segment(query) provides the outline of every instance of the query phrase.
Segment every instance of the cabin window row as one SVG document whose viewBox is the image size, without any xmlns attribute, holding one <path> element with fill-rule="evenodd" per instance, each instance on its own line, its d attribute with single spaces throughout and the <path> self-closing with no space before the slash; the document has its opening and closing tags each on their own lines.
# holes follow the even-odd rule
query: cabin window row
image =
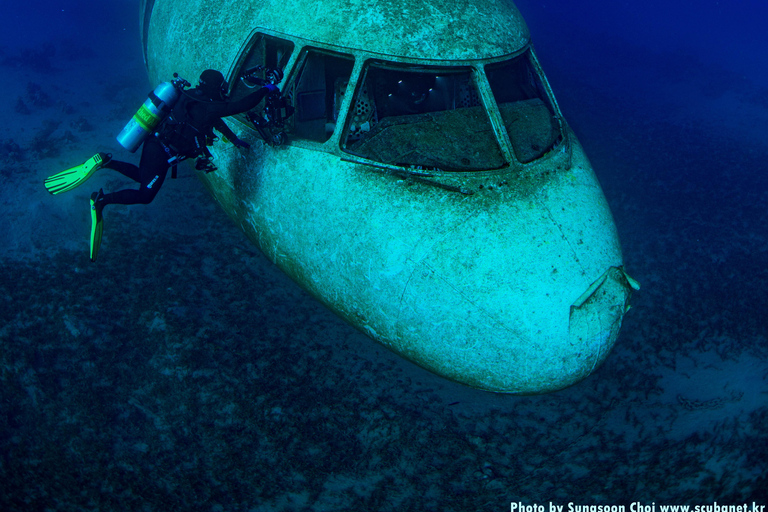
<svg viewBox="0 0 768 512">
<path fill-rule="evenodd" d="M 326 143 L 337 129 L 343 103 L 347 94 L 354 94 L 340 140 L 342 151 L 377 162 L 398 166 L 456 171 L 475 171 L 501 168 L 506 164 L 486 109 L 497 108 L 516 158 L 523 163 L 531 162 L 548 152 L 562 140 L 561 126 L 542 81 L 528 53 L 506 61 L 487 65 L 482 68 L 421 66 L 374 60 L 367 61 L 359 78 L 353 76 L 354 60 L 352 56 L 323 49 L 304 48 L 298 61 L 299 71 L 283 91 L 295 113 L 285 121 L 284 129 L 289 138 Z M 293 42 L 257 33 L 238 66 L 238 77 L 245 69 L 282 69 L 287 66 L 295 47 Z M 246 80 L 238 80 L 232 85 L 231 96 L 236 99 L 249 93 L 254 84 Z M 495 105 L 484 104 L 478 86 L 479 79 L 488 81 Z M 350 90 L 350 84 L 356 84 L 356 90 Z"/>
</svg>

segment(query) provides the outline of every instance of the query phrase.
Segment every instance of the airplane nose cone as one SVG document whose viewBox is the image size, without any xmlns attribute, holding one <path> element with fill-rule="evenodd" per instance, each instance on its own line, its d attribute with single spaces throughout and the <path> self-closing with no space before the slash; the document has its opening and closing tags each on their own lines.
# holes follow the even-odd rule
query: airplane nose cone
<svg viewBox="0 0 768 512">
<path fill-rule="evenodd" d="M 567 199 L 578 195 L 547 192 L 530 201 L 507 202 L 492 211 L 483 211 L 455 228 L 438 242 L 415 266 L 403 291 L 398 320 L 398 335 L 406 356 L 437 373 L 482 389 L 512 393 L 538 393 L 561 389 L 586 377 L 603 361 L 616 340 L 623 315 L 627 308 L 632 284 L 621 267 L 621 256 L 610 213 L 602 200 Z"/>
<path fill-rule="evenodd" d="M 591 167 L 574 144 L 570 166 L 558 166 L 558 160 L 501 177 L 459 176 L 468 187 L 398 179 L 385 173 L 371 173 L 366 165 L 344 168 L 330 156 L 296 150 L 287 158 L 262 161 L 256 187 L 234 186 L 225 155 L 219 155 L 220 171 L 207 178 L 214 193 L 262 250 L 290 276 L 348 322 L 403 357 L 435 373 L 467 385 L 495 392 L 522 394 L 542 393 L 563 388 L 585 378 L 606 358 L 617 337 L 633 284 L 624 272 L 620 246 L 610 211 Z"/>
</svg>

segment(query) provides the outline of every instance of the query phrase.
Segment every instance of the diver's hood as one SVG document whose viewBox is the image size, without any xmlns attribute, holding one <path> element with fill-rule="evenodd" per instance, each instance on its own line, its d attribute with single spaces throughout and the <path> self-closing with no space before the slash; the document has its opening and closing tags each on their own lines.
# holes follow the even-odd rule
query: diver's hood
<svg viewBox="0 0 768 512">
<path fill-rule="evenodd" d="M 199 85 L 195 88 L 199 91 L 206 97 L 215 100 L 219 100 L 223 99 L 227 85 L 223 75 L 219 70 L 207 69 L 200 74 L 199 81 Z"/>
</svg>

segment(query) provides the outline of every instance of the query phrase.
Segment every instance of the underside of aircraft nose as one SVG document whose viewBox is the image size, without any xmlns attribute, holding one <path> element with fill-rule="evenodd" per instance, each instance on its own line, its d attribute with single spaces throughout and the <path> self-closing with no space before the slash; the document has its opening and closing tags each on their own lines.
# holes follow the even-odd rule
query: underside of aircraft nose
<svg viewBox="0 0 768 512">
<path fill-rule="evenodd" d="M 563 388 L 585 378 L 605 359 L 616 339 L 634 284 L 622 269 L 620 251 L 590 251 L 585 244 L 575 250 L 567 235 L 569 227 L 552 228 L 552 219 L 535 212 L 528 216 L 515 205 L 507 211 L 496 212 L 491 216 L 478 215 L 444 237 L 413 266 L 400 300 L 397 325 L 399 349 L 406 357 L 439 374 L 487 390 L 511 393 L 539 393 Z M 612 243 L 613 230 L 606 230 L 600 246 L 619 247 Z"/>
<path fill-rule="evenodd" d="M 499 293 L 499 299 L 482 298 L 426 262 L 415 269 L 403 294 L 398 321 L 399 350 L 408 358 L 443 376 L 483 389 L 499 392 L 525 394 L 546 392 L 564 388 L 586 377 L 605 360 L 617 338 L 624 313 L 627 309 L 632 285 L 621 267 L 610 267 L 574 301 L 567 301 L 574 294 L 566 292 L 559 295 L 555 289 L 540 296 L 522 296 L 511 293 Z M 499 283 L 502 288 L 509 283 Z"/>
</svg>

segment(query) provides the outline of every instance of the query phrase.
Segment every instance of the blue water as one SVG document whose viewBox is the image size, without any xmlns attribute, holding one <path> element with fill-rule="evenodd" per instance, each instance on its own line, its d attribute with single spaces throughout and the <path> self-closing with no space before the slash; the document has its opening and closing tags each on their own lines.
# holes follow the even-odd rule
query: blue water
<svg viewBox="0 0 768 512">
<path fill-rule="evenodd" d="M 87 261 L 88 196 L 94 187 L 114 188 L 126 182 L 107 174 L 67 195 L 50 197 L 41 186 L 43 178 L 100 151 L 118 151 L 114 137 L 150 90 L 141 58 L 136 1 L 39 1 L 4 6 L 0 24 L 1 153 L 0 286 L 0 510 L 444 511 L 509 510 L 510 504 L 651 505 L 723 505 L 768 504 L 768 197 L 766 126 L 768 122 L 768 6 L 763 2 L 670 1 L 570 3 L 525 0 L 516 3 L 529 23 L 536 50 L 564 113 L 589 155 L 614 215 L 629 273 L 642 283 L 611 356 L 590 378 L 566 390 L 537 397 L 494 396 L 444 381 L 396 357 L 338 319 L 276 270 L 222 213 L 188 170 L 166 184 L 151 206 L 114 209 L 106 219 L 103 256 L 96 265 Z"/>
</svg>

